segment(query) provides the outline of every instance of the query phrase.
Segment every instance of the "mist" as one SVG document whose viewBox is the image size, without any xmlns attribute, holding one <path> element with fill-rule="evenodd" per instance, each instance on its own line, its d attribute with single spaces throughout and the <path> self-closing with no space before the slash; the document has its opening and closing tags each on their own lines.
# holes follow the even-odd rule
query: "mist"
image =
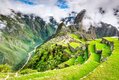
<svg viewBox="0 0 119 80">
<path fill-rule="evenodd" d="M 84 26 L 87 27 L 92 24 L 93 25 L 95 25 L 99 23 L 100 22 L 104 22 L 112 25 L 116 27 L 119 27 L 118 20 L 119 22 L 119 12 L 115 13 L 118 15 L 114 15 L 114 9 L 119 10 L 119 0 L 66 0 L 68 7 L 69 8 L 61 8 L 57 6 L 57 0 L 28 0 L 34 3 L 33 5 L 26 4 L 22 2 L 21 2 L 18 0 L 0 0 L 0 14 L 8 15 L 12 13 L 11 12 L 10 9 L 14 9 L 13 10 L 21 12 L 25 14 L 34 14 L 41 17 L 42 18 L 46 21 L 48 21 L 48 17 L 51 16 L 52 16 L 59 22 L 61 18 L 67 17 L 70 12 L 72 11 L 79 12 L 83 9 L 86 9 L 86 14 L 83 21 Z M 100 8 L 103 12 L 104 10 L 104 13 L 101 13 L 100 10 Z"/>
</svg>

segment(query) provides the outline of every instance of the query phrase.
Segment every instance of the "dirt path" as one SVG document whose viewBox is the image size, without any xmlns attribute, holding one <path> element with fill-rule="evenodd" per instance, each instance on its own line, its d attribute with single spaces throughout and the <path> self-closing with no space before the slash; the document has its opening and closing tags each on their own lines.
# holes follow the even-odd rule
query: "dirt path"
<svg viewBox="0 0 119 80">
<path fill-rule="evenodd" d="M 36 48 L 40 45 L 37 45 L 34 49 L 33 51 L 32 49 L 32 51 L 28 53 L 28 57 L 27 60 L 23 66 L 15 73 L 15 77 L 19 76 L 18 75 L 18 71 L 19 72 L 26 66 L 30 59 L 32 55 L 36 50 Z M 9 72 L 8 74 L 4 80 L 6 80 L 10 77 Z"/>
<path fill-rule="evenodd" d="M 9 77 L 10 76 L 9 73 L 8 74 L 4 80 L 7 80 Z"/>
<path fill-rule="evenodd" d="M 28 53 L 28 58 L 24 65 L 15 73 L 15 77 L 19 76 L 18 75 L 18 71 L 19 72 L 26 66 L 30 59 L 32 55 L 36 50 L 36 48 L 40 45 L 37 45 L 32 51 Z"/>
</svg>

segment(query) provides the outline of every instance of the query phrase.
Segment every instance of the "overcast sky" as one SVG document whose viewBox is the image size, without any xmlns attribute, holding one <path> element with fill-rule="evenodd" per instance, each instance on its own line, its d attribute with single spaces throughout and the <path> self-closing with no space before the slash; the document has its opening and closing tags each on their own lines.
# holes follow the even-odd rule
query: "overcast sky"
<svg viewBox="0 0 119 80">
<path fill-rule="evenodd" d="M 74 11 L 79 12 L 83 9 L 86 9 L 87 10 L 86 15 L 87 18 L 88 16 L 88 19 L 84 19 L 84 21 L 83 21 L 85 26 L 89 26 L 87 25 L 97 23 L 101 21 L 102 21 L 113 25 L 117 27 L 119 26 L 117 23 L 119 21 L 113 14 L 113 10 L 114 8 L 118 8 L 119 6 L 119 0 L 0 0 L 0 14 L 6 14 L 4 15 L 10 14 L 10 10 L 8 9 L 14 9 L 15 11 L 19 11 L 23 13 L 30 14 L 32 13 L 41 17 L 45 20 L 47 20 L 48 15 L 49 16 L 53 16 L 58 22 L 62 17 L 66 17 L 67 16 L 69 12 Z M 105 14 L 103 14 L 103 15 L 99 13 L 99 7 L 102 7 L 104 11 L 105 9 Z"/>
</svg>

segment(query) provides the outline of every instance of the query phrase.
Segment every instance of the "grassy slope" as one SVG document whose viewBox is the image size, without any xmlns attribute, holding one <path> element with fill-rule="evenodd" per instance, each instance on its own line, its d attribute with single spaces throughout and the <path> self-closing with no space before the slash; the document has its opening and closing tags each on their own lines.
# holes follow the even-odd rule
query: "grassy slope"
<svg viewBox="0 0 119 80">
<path fill-rule="evenodd" d="M 47 24 L 43 23 L 42 19 L 39 18 L 41 17 L 34 16 L 34 18 L 31 18 L 31 15 L 23 15 L 22 13 L 22 18 L 20 14 L 18 16 L 16 12 L 14 15 L 14 18 L 9 16 L 1 15 L 0 14 L 0 19 L 1 23 L 5 23 L 5 27 L 4 29 L 0 29 L 0 64 L 4 64 L 6 63 L 12 66 L 13 66 L 14 69 L 17 69 L 21 67 L 20 65 L 22 64 L 23 65 L 27 59 L 28 55 L 28 53 L 29 53 L 33 50 L 34 50 L 35 47 L 43 43 L 48 38 L 52 35 L 54 34 L 55 30 L 54 26 L 51 24 Z"/>
<path fill-rule="evenodd" d="M 51 80 L 55 79 L 60 80 L 71 80 L 75 79 L 76 80 L 84 76 L 85 75 L 86 75 L 99 65 L 99 63 L 94 61 L 89 61 L 84 64 L 80 66 L 78 65 L 77 65 L 62 69 L 57 70 L 53 70 L 49 71 L 36 73 L 22 76 L 14 78 L 9 79 L 12 80 L 25 80 L 32 79 L 36 79 L 41 80 L 39 79 L 47 80 Z"/>
<path fill-rule="evenodd" d="M 79 50 L 82 45 L 79 41 L 74 41 L 76 40 L 70 37 L 72 36 L 67 35 L 69 36 L 66 35 L 64 37 L 63 35 L 63 39 L 61 35 L 61 37 L 57 37 L 52 39 L 44 44 L 45 45 L 39 46 L 41 47 L 37 49 L 36 54 L 29 62 L 28 64 L 27 64 L 29 68 L 36 69 L 40 71 L 44 71 L 56 68 L 56 67 L 58 68 L 62 68 L 70 66 L 76 64 L 81 63 L 81 64 L 85 61 L 82 59 L 82 55 L 80 56 L 79 56 L 81 51 Z M 67 37 L 67 40 L 64 38 Z M 70 42 L 68 41 L 73 40 Z M 38 58 L 41 57 L 41 59 Z M 79 40 L 79 38 L 77 39 Z M 59 65 L 60 64 L 62 65 Z M 32 66 L 34 67 L 31 67 Z"/>
<path fill-rule="evenodd" d="M 111 56 L 109 57 L 107 61 L 103 63 L 94 70 L 94 72 L 93 72 L 85 78 L 83 79 L 86 80 L 118 80 L 119 78 L 119 74 L 118 76 L 119 72 L 119 40 L 118 42 L 117 38 L 106 38 L 107 40 L 115 42 L 114 43 L 114 49 Z"/>
<path fill-rule="evenodd" d="M 103 44 L 100 44 L 99 41 L 101 40 L 95 40 L 97 41 L 92 41 L 88 44 L 90 44 L 89 46 L 89 50 L 90 54 L 91 54 L 89 58 L 85 63 L 81 65 L 77 65 L 69 67 L 62 69 L 54 70 L 50 70 L 45 72 L 31 73 L 33 74 L 24 75 L 14 78 L 9 78 L 12 80 L 25 80 L 32 79 L 41 80 L 39 79 L 46 80 L 57 80 L 55 79 L 60 80 L 76 80 L 85 76 L 86 75 L 87 75 L 97 67 L 99 66 L 100 59 L 100 55 L 95 53 L 94 54 L 94 50 L 93 46 L 94 44 L 99 45 L 102 47 L 97 47 L 97 49 L 101 50 L 99 49 L 102 48 L 103 52 L 102 56 L 103 55 L 106 55 L 107 56 L 109 52 L 110 51 L 107 51 L 107 48 L 110 48 Z M 106 51 L 105 48 L 105 46 L 106 47 Z M 104 53 L 104 52 L 108 52 L 106 53 Z"/>
</svg>

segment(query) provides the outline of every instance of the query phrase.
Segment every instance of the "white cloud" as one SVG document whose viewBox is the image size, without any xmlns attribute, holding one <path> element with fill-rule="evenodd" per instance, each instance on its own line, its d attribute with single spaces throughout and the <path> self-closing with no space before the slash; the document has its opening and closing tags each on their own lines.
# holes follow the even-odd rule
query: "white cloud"
<svg viewBox="0 0 119 80">
<path fill-rule="evenodd" d="M 33 14 L 37 15 L 41 17 L 45 20 L 48 20 L 46 19 L 50 16 L 53 16 L 58 22 L 60 19 L 61 18 L 66 17 L 68 13 L 68 11 L 64 9 L 62 9 L 57 6 L 56 5 L 57 0 L 37 0 L 34 2 L 38 4 L 36 5 L 30 5 L 24 4 L 21 2 L 13 0 L 0 0 L 0 13 L 3 14 L 10 14 L 10 12 L 11 14 L 10 9 L 16 10 L 14 11 L 19 11 L 26 14 Z"/>
<path fill-rule="evenodd" d="M 2 29 L 6 27 L 6 24 L 1 21 L 0 22 L 0 29 Z"/>
<path fill-rule="evenodd" d="M 74 10 L 75 11 L 79 12 L 83 9 L 86 9 L 87 11 L 86 16 L 90 17 L 91 20 L 90 21 L 86 19 L 86 20 L 83 21 L 84 25 L 89 24 L 93 24 L 92 21 L 95 23 L 97 23 L 101 21 L 106 23 L 111 24 L 117 27 L 119 26 L 119 24 L 117 22 L 119 21 L 113 14 L 113 9 L 115 8 L 119 9 L 119 3 L 118 5 L 119 1 L 119 0 L 67 0 L 70 6 L 70 11 Z M 99 11 L 99 7 L 102 7 L 106 12 L 104 15 L 100 14 Z"/>
<path fill-rule="evenodd" d="M 36 15 L 40 16 L 46 20 L 47 20 L 48 16 L 52 16 L 58 21 L 61 19 L 59 18 L 65 17 L 67 16 L 69 12 L 74 11 L 79 12 L 83 9 L 86 9 L 87 11 L 86 16 L 90 17 L 91 20 L 87 20 L 87 19 L 82 22 L 85 24 L 86 27 L 89 24 L 97 23 L 101 21 L 111 24 L 118 27 L 117 21 L 119 21 L 113 14 L 113 10 L 111 9 L 116 8 L 118 8 L 119 6 L 119 0 L 66 0 L 68 3 L 69 8 L 67 9 L 62 9 L 56 6 L 56 4 L 57 0 L 35 0 L 33 1 L 38 5 L 27 5 L 19 2 L 15 0 L 0 0 L 0 13 L 3 14 L 8 14 L 10 13 L 9 9 L 13 9 L 17 11 L 19 11 L 23 13 L 30 14 L 32 13 Z M 106 12 L 107 13 L 103 15 L 99 14 L 98 9 L 100 7 L 102 7 Z M 31 0 L 32 2 L 33 0 Z"/>
</svg>

